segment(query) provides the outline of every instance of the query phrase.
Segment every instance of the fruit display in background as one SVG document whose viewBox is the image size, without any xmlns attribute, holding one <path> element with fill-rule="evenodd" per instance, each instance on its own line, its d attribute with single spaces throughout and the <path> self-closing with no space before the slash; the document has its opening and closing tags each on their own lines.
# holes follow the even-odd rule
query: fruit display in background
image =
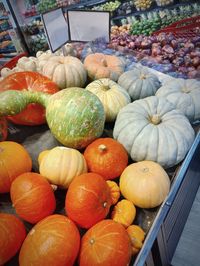
<svg viewBox="0 0 200 266">
<path fill-rule="evenodd" d="M 22 145 L 12 141 L 3 141 L 1 142 L 0 143 L 0 193 L 5 193 L 10 191 L 11 184 L 16 177 L 26 172 L 30 172 L 32 168 L 32 161 L 30 156 L 23 146 Z"/>
<path fill-rule="evenodd" d="M 94 173 L 87 173 L 78 176 L 74 178 L 69 187 L 67 191 L 65 202 L 66 215 L 81 227 L 84 228 L 89 228 L 106 217 L 109 212 L 112 201 L 109 187 L 103 177 L 98 174 Z M 92 263 L 88 265 L 93 265 Z"/>
<path fill-rule="evenodd" d="M 84 157 L 78 150 L 70 148 L 59 146 L 58 146 L 48 151 L 44 151 L 39 154 L 39 159 L 42 155 L 43 157 L 39 163 L 39 168 L 40 174 L 46 177 L 49 182 L 58 186 L 67 189 L 73 178 L 79 175 L 87 172 L 87 166 L 86 161 Z"/>
<path fill-rule="evenodd" d="M 26 236 L 26 232 L 25 227 L 21 220 L 14 215 L 13 214 L 3 213 L 1 211 L 0 216 L 0 248 L 0 265 L 3 265 L 16 255 L 16 254 L 20 249 L 23 242 Z"/>
<path fill-rule="evenodd" d="M 134 0 L 134 4 L 137 10 L 139 11 L 143 11 L 149 9 L 151 7 L 153 0 Z"/>
<path fill-rule="evenodd" d="M 106 122 L 111 122 L 115 121 L 117 115 L 120 110 L 129 103 L 131 102 L 131 99 L 129 95 L 124 88 L 119 85 L 115 82 L 107 78 L 103 78 L 103 79 L 96 80 L 92 82 L 87 85 L 86 89 L 95 94 L 101 101 L 104 107 L 105 112 L 106 116 Z"/>
<path fill-rule="evenodd" d="M 97 6 L 92 7 L 92 10 L 105 11 L 109 11 L 111 12 L 116 10 L 120 5 L 121 4 L 120 1 L 116 0 L 114 1 L 110 1 L 100 5 L 95 5 Z"/>
<path fill-rule="evenodd" d="M 175 1 L 173 0 L 155 0 L 158 6 L 165 6 L 173 3 Z"/>
<path fill-rule="evenodd" d="M 73 266 L 76 259 L 78 255 L 80 244 L 80 235 L 78 230 L 75 224 L 67 217 L 63 215 L 54 214 L 49 216 L 45 218 L 39 222 L 31 229 L 23 243 L 20 251 L 19 258 L 19 262 L 20 266 L 24 266 L 31 265 L 36 266 L 40 265 L 47 266 L 51 265 L 58 266 L 67 266 L 65 265 Z"/>
<path fill-rule="evenodd" d="M 120 189 L 118 185 L 115 181 L 107 180 L 106 181 L 106 182 L 110 189 L 111 197 L 112 201 L 112 205 L 115 205 L 118 201 L 121 195 L 120 193 Z"/>
<path fill-rule="evenodd" d="M 146 98 L 134 101 L 123 108 L 118 115 L 114 126 L 113 137 L 123 145 L 131 157 L 133 161 L 138 161 L 149 160 L 157 162 L 165 168 L 171 167 L 176 165 L 184 159 L 194 140 L 195 134 L 193 129 L 189 121 L 181 111 L 176 109 L 174 105 L 166 99 L 162 97 L 160 98 L 156 96 L 151 96 Z"/>
<path fill-rule="evenodd" d="M 34 224 L 38 222 L 44 218 L 50 215 L 55 211 L 56 205 L 56 201 L 52 187 L 44 177 L 37 173 L 28 172 L 18 176 L 13 182 L 12 181 L 10 192 L 12 204 L 15 210 L 19 217 L 30 223 Z"/>
<path fill-rule="evenodd" d="M 5 141 L 7 137 L 8 134 L 7 121 L 4 117 L 0 117 L 0 141 Z"/>
<path fill-rule="evenodd" d="M 143 245 L 143 242 L 145 238 L 145 233 L 141 227 L 137 225 L 131 225 L 126 229 L 130 237 L 132 245 L 132 253 L 134 256 L 139 252 Z"/>
<path fill-rule="evenodd" d="M 126 199 L 132 202 L 136 206 L 143 208 L 153 208 L 159 206 L 165 199 L 169 192 L 170 188 L 170 181 L 169 177 L 167 173 L 159 164 L 152 161 L 140 161 L 142 162 L 133 163 L 127 166 L 120 177 L 119 184 L 121 193 L 124 197 Z"/>
<path fill-rule="evenodd" d="M 128 156 L 127 152 L 121 143 L 120 143 L 112 138 L 99 138 L 97 139 L 87 146 L 84 152 L 84 156 L 86 160 L 88 168 L 88 171 L 91 172 L 96 173 L 102 176 L 105 180 L 112 179 L 113 179 L 120 176 L 123 171 L 128 164 Z"/>
<path fill-rule="evenodd" d="M 131 242 L 127 232 L 125 228 L 120 224 L 112 220 L 108 219 L 99 222 L 87 231 L 84 235 L 81 241 L 81 246 L 79 258 L 79 266 L 97 265 L 108 266 L 106 265 L 120 266 L 129 265 L 131 257 Z"/>
</svg>

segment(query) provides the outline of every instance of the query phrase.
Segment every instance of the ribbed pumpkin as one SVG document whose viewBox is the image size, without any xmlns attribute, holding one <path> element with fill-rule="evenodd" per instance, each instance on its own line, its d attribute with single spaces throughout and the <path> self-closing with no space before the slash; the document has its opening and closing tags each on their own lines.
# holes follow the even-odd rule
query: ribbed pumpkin
<svg viewBox="0 0 200 266">
<path fill-rule="evenodd" d="M 143 208 L 153 208 L 159 206 L 164 200 L 169 192 L 170 186 L 170 180 L 166 172 L 159 164 L 152 161 L 140 161 L 142 162 L 133 163 L 126 167 L 122 174 L 120 178 L 119 184 L 121 193 L 126 199 L 130 201 L 136 206 Z"/>
<path fill-rule="evenodd" d="M 145 238 L 145 233 L 141 227 L 137 225 L 131 225 L 126 229 L 128 234 L 130 237 L 132 245 L 132 254 L 135 255 L 139 252 L 143 245 L 143 242 Z"/>
<path fill-rule="evenodd" d="M 194 140 L 195 135 L 192 127 L 188 120 L 181 111 L 175 109 L 174 105 L 164 98 L 159 98 L 155 96 L 151 96 L 144 99 L 138 100 L 125 106 L 118 114 L 114 127 L 113 134 L 114 138 L 122 144 L 130 155 L 133 161 L 149 160 L 158 162 L 160 164 L 165 168 L 173 166 L 177 164 L 184 159 Z"/>
<path fill-rule="evenodd" d="M 81 246 L 79 258 L 79 265 L 82 266 L 96 265 L 107 266 L 125 266 L 129 264 L 131 257 L 131 242 L 127 232 L 124 227 L 120 224 L 113 221 L 113 220 L 108 219 L 99 222 L 87 231 L 84 235 L 81 241 Z"/>
<path fill-rule="evenodd" d="M 5 118 L 4 117 L 0 117 L 0 141 L 2 141 L 6 140 L 8 132 L 7 126 L 7 122 Z"/>
<path fill-rule="evenodd" d="M 155 95 L 155 94 L 157 90 L 161 85 L 160 81 L 159 80 L 156 75 L 152 74 L 146 67 L 136 67 L 131 70 L 125 72 L 119 77 L 118 84 L 124 88 L 128 92 L 132 99 L 133 100 L 141 99 L 150 96 Z"/>
<path fill-rule="evenodd" d="M 118 201 L 121 195 L 120 193 L 120 189 L 117 183 L 113 181 L 109 180 L 106 181 L 106 182 L 110 189 L 111 197 L 113 206 L 114 205 L 118 202 Z"/>
<path fill-rule="evenodd" d="M 19 266 L 26 266 L 30 265 L 35 266 L 48 266 L 52 265 L 57 266 L 73 266 L 79 251 L 80 243 L 80 235 L 78 230 L 76 226 L 70 219 L 63 215 L 51 215 L 42 220 L 34 226 L 28 234 L 21 248 L 19 256 Z"/>
<path fill-rule="evenodd" d="M 26 236 L 26 232 L 24 224 L 14 215 L 6 213 L 0 213 L 0 265 L 3 265 L 11 259 L 19 250 Z"/>
<path fill-rule="evenodd" d="M 117 115 L 120 110 L 129 103 L 131 102 L 131 100 L 129 94 L 120 86 L 115 82 L 109 79 L 105 78 L 103 79 L 96 80 L 90 83 L 86 88 L 88 90 L 95 94 L 101 101 L 103 104 L 106 115 L 106 121 L 109 122 L 115 121 Z"/>
<path fill-rule="evenodd" d="M 125 65 L 122 60 L 118 57 L 114 55 L 106 55 L 102 53 L 93 53 L 95 54 L 91 54 L 87 55 L 84 61 L 84 65 L 87 71 L 89 78 L 93 80 L 104 78 L 108 78 L 114 81 L 117 81 L 119 77 L 124 71 Z"/>
<path fill-rule="evenodd" d="M 32 161 L 30 156 L 23 146 L 22 145 L 12 141 L 2 141 L 4 142 L 0 142 L 0 193 L 5 193 L 10 191 L 10 188 L 11 184 L 16 177 L 21 174 L 26 172 L 30 172 L 32 167 Z"/>
<path fill-rule="evenodd" d="M 88 166 L 88 170 L 91 172 L 97 173 L 103 176 L 105 180 L 109 179 L 113 179 L 120 176 L 123 170 L 124 170 L 128 163 L 128 155 L 122 144 L 121 144 L 117 141 L 111 138 L 100 138 L 98 139 L 97 139 L 87 146 L 84 152 L 84 156 L 86 160 Z"/>
<path fill-rule="evenodd" d="M 70 148 L 59 146 L 56 147 L 48 151 L 44 151 L 41 153 L 45 153 L 42 158 L 39 167 L 40 174 L 46 177 L 50 182 L 59 186 L 63 188 L 68 188 L 69 184 L 70 184 L 74 177 L 87 172 L 87 167 L 86 162 L 84 157 L 78 150 Z M 40 157 L 43 155 L 41 154 L 38 156 Z"/>
<path fill-rule="evenodd" d="M 71 56 L 58 56 L 52 55 L 47 58 L 39 59 L 39 63 L 38 63 L 40 70 L 41 73 L 49 78 L 57 84 L 60 88 L 61 89 L 72 87 L 84 87 L 87 77 L 87 73 L 82 63 L 78 58 Z"/>
</svg>

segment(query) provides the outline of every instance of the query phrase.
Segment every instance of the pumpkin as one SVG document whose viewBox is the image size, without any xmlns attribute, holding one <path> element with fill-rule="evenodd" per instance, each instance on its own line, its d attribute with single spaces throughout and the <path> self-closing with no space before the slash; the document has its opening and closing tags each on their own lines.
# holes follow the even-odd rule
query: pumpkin
<svg viewBox="0 0 200 266">
<path fill-rule="evenodd" d="M 26 236 L 26 232 L 24 224 L 15 216 L 11 214 L 5 213 L 0 213 L 0 261 L 0 265 L 2 265 L 7 262 L 13 257 L 14 257 L 21 247 L 22 244 Z"/>
<path fill-rule="evenodd" d="M 110 189 L 111 198 L 112 200 L 112 204 L 115 205 L 118 201 L 121 195 L 120 193 L 120 189 L 117 183 L 113 181 L 109 180 L 106 181 L 106 182 Z"/>
<path fill-rule="evenodd" d="M 149 160 L 157 162 L 166 168 L 176 165 L 184 159 L 194 140 L 195 134 L 193 129 L 187 118 L 179 110 L 175 109 L 174 105 L 164 98 L 159 98 L 155 96 L 151 96 L 144 99 L 138 100 L 125 106 L 118 114 L 114 127 L 113 134 L 114 138 L 122 144 L 130 155 L 133 161 L 138 161 Z"/>
<path fill-rule="evenodd" d="M 126 227 L 130 226 L 133 222 L 136 216 L 136 209 L 132 202 L 128 200 L 124 199 L 123 199 L 120 201 L 115 205 L 113 210 L 111 214 L 111 218 L 115 221 L 122 224 L 122 225 Z"/>
<path fill-rule="evenodd" d="M 14 73 L 8 76 L 1 81 L 0 82 L 0 92 L 8 90 L 16 90 L 23 91 L 21 90 L 34 91 L 38 91 L 46 93 L 51 94 L 58 92 L 59 89 L 57 85 L 49 79 L 38 73 L 34 72 L 33 72 L 23 71 L 25 72 L 20 72 Z M 28 105 L 25 110 L 24 110 L 19 114 L 11 116 L 9 116 L 9 120 L 10 120 L 14 123 L 24 125 L 38 125 L 43 124 L 46 122 L 45 115 L 45 110 L 43 106 L 37 103 L 33 103 Z"/>
<path fill-rule="evenodd" d="M 125 229 L 121 224 L 117 223 L 112 220 L 108 219 L 99 222 L 87 231 L 82 238 L 81 243 L 81 247 L 79 257 L 79 265 L 82 266 L 94 265 L 109 266 L 111 265 L 116 266 L 124 266 L 129 264 L 131 257 L 131 242 L 128 234 Z"/>
<path fill-rule="evenodd" d="M 18 176 L 12 183 L 10 191 L 11 199 L 14 208 L 17 214 L 26 221 L 33 224 L 41 220 L 47 216 L 52 214 L 55 210 L 56 202 L 53 190 L 51 186 L 45 178 L 39 174 L 31 172 L 28 172 Z"/>
<path fill-rule="evenodd" d="M 31 92 L 25 91 L 21 92 L 17 91 L 6 91 L 1 93 L 0 97 L 4 100 L 0 102 L 0 116 L 11 115 L 14 113 L 20 113 L 25 108 L 28 103 L 38 102 L 46 107 L 46 119 L 52 133 L 57 140 L 65 146 L 76 149 L 80 149 L 85 147 L 94 140 L 102 135 L 104 128 L 105 118 L 105 114 L 103 106 L 97 96 L 90 92 L 81 88 L 67 88 L 69 89 L 62 90 L 52 95 L 46 94 L 39 92 Z"/>
<path fill-rule="evenodd" d="M 30 156 L 23 146 L 22 145 L 12 141 L 3 141 L 1 142 L 0 143 L 0 193 L 5 193 L 10 191 L 10 188 L 11 184 L 16 177 L 21 174 L 27 172 L 31 171 L 32 165 L 32 161 Z"/>
<path fill-rule="evenodd" d="M 93 80 L 104 78 L 108 78 L 114 81 L 117 81 L 119 77 L 124 71 L 125 65 L 123 61 L 118 57 L 114 55 L 106 55 L 102 53 L 93 53 L 95 54 L 91 54 L 87 55 L 84 61 L 84 65 L 87 71 L 88 77 Z"/>
<path fill-rule="evenodd" d="M 91 172 L 97 173 L 103 176 L 105 180 L 112 179 L 119 177 L 127 165 L 128 163 L 128 155 L 125 149 L 122 144 L 115 140 L 111 138 L 99 138 L 97 139 L 87 146 L 84 152 L 84 156 L 86 160 L 88 166 L 88 170 Z"/>
<path fill-rule="evenodd" d="M 141 227 L 137 225 L 131 225 L 126 229 L 128 234 L 130 237 L 132 245 L 132 254 L 135 255 L 139 252 L 143 245 L 143 242 L 145 237 L 145 233 Z"/>
<path fill-rule="evenodd" d="M 4 117 L 0 117 L 0 141 L 2 141 L 6 140 L 8 133 L 7 122 L 5 118 Z"/>
<path fill-rule="evenodd" d="M 157 76 L 153 74 L 149 71 L 147 67 L 136 67 L 133 69 L 125 72 L 119 77 L 118 84 L 122 87 L 128 92 L 132 99 L 132 100 L 136 100 L 144 98 L 150 96 L 155 95 L 156 92 L 161 85 L 161 84 Z"/>
<path fill-rule="evenodd" d="M 54 214 L 47 217 L 42 220 L 35 225 L 28 234 L 21 248 L 19 256 L 19 266 L 25 266 L 29 265 L 36 266 L 40 265 L 45 266 L 53 265 L 56 266 L 73 266 L 78 254 L 80 245 L 80 235 L 78 230 L 75 224 L 67 217 L 63 215 Z"/>
<path fill-rule="evenodd" d="M 86 162 L 84 157 L 78 150 L 70 148 L 58 146 L 46 152 L 47 151 L 42 151 L 46 153 L 45 154 L 41 161 L 39 168 L 40 174 L 44 176 L 48 179 L 48 181 L 56 185 L 60 186 L 64 188 L 68 188 L 69 184 L 70 184 L 74 177 L 87 172 L 87 167 Z"/>
<path fill-rule="evenodd" d="M 106 121 L 108 122 L 114 122 L 119 111 L 123 107 L 132 101 L 131 100 L 129 94 L 120 86 L 115 82 L 109 79 L 105 78 L 103 79 L 96 80 L 90 83 L 86 88 L 88 90 L 95 94 L 101 101 L 103 104 L 106 116 Z"/>
<path fill-rule="evenodd" d="M 187 79 L 189 80 L 179 78 L 174 81 L 171 81 L 165 84 L 157 91 L 156 96 L 165 98 L 174 104 L 176 108 L 180 110 L 187 116 L 191 123 L 192 122 L 193 122 L 199 119 L 200 119 L 200 108 L 199 104 L 200 98 L 200 81 L 194 80 L 196 79 Z"/>
<path fill-rule="evenodd" d="M 89 228 L 95 224 L 99 221 L 104 219 L 107 215 L 109 211 L 112 201 L 109 187 L 103 177 L 97 174 L 93 173 L 87 173 L 78 176 L 74 178 L 69 187 L 66 194 L 65 205 L 67 216 L 77 223 L 80 227 L 85 228 Z"/>
<path fill-rule="evenodd" d="M 53 81 L 58 85 L 60 89 L 64 89 L 70 87 L 84 87 L 85 84 L 87 79 L 87 73 L 82 63 L 78 58 L 71 56 L 61 56 L 51 55 L 51 56 L 42 59 L 41 60 L 39 56 L 39 61 L 38 65 L 40 69 L 40 73 L 49 78 Z"/>
<path fill-rule="evenodd" d="M 164 169 L 158 163 L 151 161 L 140 161 L 142 162 L 133 163 L 127 166 L 120 177 L 119 184 L 121 193 L 124 197 L 126 199 L 132 202 L 136 206 L 143 208 L 153 208 L 159 206 L 164 200 L 169 193 L 170 185 L 170 180 L 168 175 Z"/>
</svg>

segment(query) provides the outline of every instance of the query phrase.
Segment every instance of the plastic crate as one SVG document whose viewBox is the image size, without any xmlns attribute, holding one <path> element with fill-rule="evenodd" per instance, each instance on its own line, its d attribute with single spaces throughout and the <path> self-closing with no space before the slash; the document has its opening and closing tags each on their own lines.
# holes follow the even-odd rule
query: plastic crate
<svg viewBox="0 0 200 266">
<path fill-rule="evenodd" d="M 3 65 L 3 66 L 0 67 L 0 71 L 2 68 L 9 68 L 11 69 L 15 67 L 19 59 L 20 58 L 24 56 L 25 56 L 29 55 L 25 52 L 23 53 L 21 53 L 14 57 Z"/>
</svg>

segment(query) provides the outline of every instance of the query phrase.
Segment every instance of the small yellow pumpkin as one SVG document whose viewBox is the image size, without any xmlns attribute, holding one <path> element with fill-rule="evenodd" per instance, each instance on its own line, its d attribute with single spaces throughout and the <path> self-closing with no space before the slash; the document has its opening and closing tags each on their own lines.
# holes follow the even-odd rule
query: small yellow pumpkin
<svg viewBox="0 0 200 266">
<path fill-rule="evenodd" d="M 112 204 L 115 205 L 118 201 L 120 197 L 121 193 L 120 195 L 120 189 L 117 183 L 113 181 L 109 180 L 106 181 L 106 182 L 110 189 L 111 196 L 112 200 Z"/>
<path fill-rule="evenodd" d="M 132 254 L 135 255 L 137 254 L 142 247 L 145 236 L 145 233 L 141 227 L 137 225 L 130 225 L 126 230 L 129 236 L 130 236 L 132 247 Z"/>
</svg>

